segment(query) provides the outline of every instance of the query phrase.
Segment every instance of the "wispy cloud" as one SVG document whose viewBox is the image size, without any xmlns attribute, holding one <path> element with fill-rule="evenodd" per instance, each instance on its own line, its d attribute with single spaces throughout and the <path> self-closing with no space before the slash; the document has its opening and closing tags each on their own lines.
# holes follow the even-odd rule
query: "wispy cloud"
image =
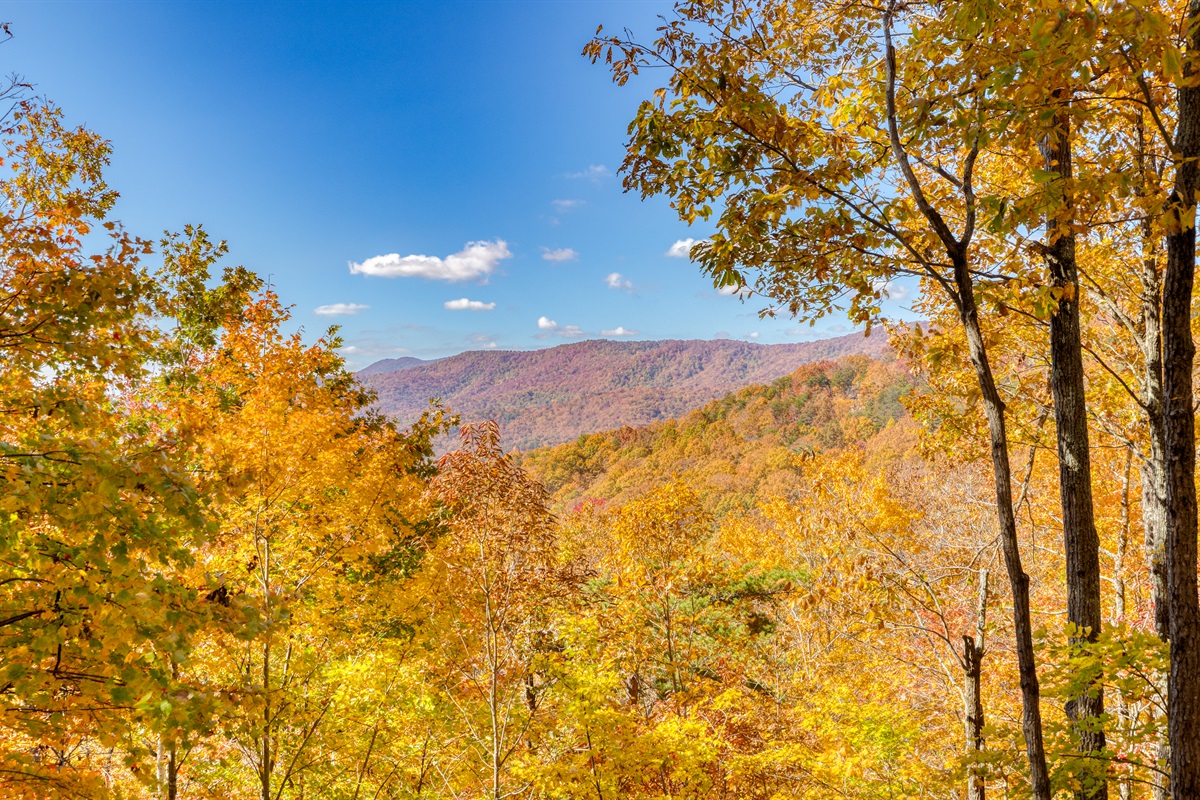
<svg viewBox="0 0 1200 800">
<path fill-rule="evenodd" d="M 909 291 L 908 287 L 893 281 L 887 281 L 878 279 L 872 282 L 872 288 L 883 292 L 889 299 L 896 300 L 903 300 L 908 296 Z"/>
<path fill-rule="evenodd" d="M 598 181 L 611 175 L 610 169 L 603 165 L 593 164 L 580 171 L 567 173 L 565 177 L 569 179 L 584 179 L 594 181 Z"/>
<path fill-rule="evenodd" d="M 613 329 L 602 330 L 601 335 L 608 337 L 621 337 L 638 335 L 639 331 L 627 329 L 621 326 L 617 327 Z"/>
<path fill-rule="evenodd" d="M 606 276 L 605 282 L 608 287 L 613 289 L 627 291 L 632 291 L 633 287 L 632 282 L 627 279 L 619 272 L 613 272 Z"/>
<path fill-rule="evenodd" d="M 583 205 L 586 201 L 578 199 L 555 199 L 550 202 L 558 212 L 564 212 Z"/>
<path fill-rule="evenodd" d="M 786 335 L 808 340 L 816 340 L 837 337 L 854 332 L 859 329 L 840 323 L 825 326 L 820 329 L 810 326 L 789 328 L 784 331 Z"/>
<path fill-rule="evenodd" d="M 543 332 L 538 334 L 538 338 L 545 338 L 551 336 L 560 336 L 566 338 L 575 338 L 583 335 L 583 331 L 579 326 L 571 325 L 560 325 L 555 321 L 543 315 L 537 321 L 537 328 Z"/>
<path fill-rule="evenodd" d="M 413 354 L 412 350 L 392 343 L 369 337 L 368 338 L 355 340 L 355 342 L 341 347 L 338 352 L 348 359 L 360 363 L 366 360 L 382 358 L 403 356 Z"/>
<path fill-rule="evenodd" d="M 473 300 L 466 298 L 461 298 L 454 300 L 447 301 L 442 304 L 446 310 L 490 311 L 496 307 L 496 303 Z"/>
<path fill-rule="evenodd" d="M 554 263 L 560 263 L 574 261 L 578 259 L 579 253 L 571 248 L 559 248 L 555 249 L 543 248 L 542 259 Z"/>
<path fill-rule="evenodd" d="M 677 258 L 688 258 L 693 247 L 697 244 L 707 241 L 702 239 L 700 240 L 689 238 L 680 239 L 673 243 L 665 253 L 666 256 Z"/>
<path fill-rule="evenodd" d="M 760 336 L 760 332 L 754 331 L 756 332 L 751 332 L 746 335 L 749 339 L 753 340 L 757 340 Z"/>
<path fill-rule="evenodd" d="M 473 344 L 479 345 L 483 349 L 496 349 L 498 345 L 492 334 L 480 333 L 473 333 L 467 339 Z"/>
<path fill-rule="evenodd" d="M 481 279 L 485 280 L 496 268 L 500 260 L 512 257 L 505 240 L 498 239 L 494 241 L 468 242 L 461 251 L 445 257 L 422 255 L 400 255 L 395 253 L 375 256 L 360 263 L 350 262 L 350 273 L 389 278 L 404 277 L 415 277 L 452 282 Z"/>
<path fill-rule="evenodd" d="M 368 305 L 349 303 L 335 303 L 320 306 L 314 309 L 314 313 L 321 316 L 332 316 L 355 315 L 361 311 L 369 309 Z"/>
</svg>

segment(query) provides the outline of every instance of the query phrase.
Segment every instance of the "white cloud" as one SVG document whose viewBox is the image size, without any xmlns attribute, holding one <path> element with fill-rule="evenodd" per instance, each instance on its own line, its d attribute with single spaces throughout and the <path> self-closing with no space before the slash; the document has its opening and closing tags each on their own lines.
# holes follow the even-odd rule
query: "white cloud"
<svg viewBox="0 0 1200 800">
<path fill-rule="evenodd" d="M 447 310 L 457 310 L 488 311 L 493 310 L 496 306 L 496 302 L 486 302 L 468 299 L 467 297 L 444 302 L 443 306 Z"/>
<path fill-rule="evenodd" d="M 635 330 L 626 329 L 620 326 L 614 329 L 602 330 L 601 335 L 608 337 L 616 337 L 633 336 L 638 335 L 639 331 Z"/>
<path fill-rule="evenodd" d="M 360 304 L 350 303 L 334 303 L 320 306 L 314 309 L 314 313 L 321 316 L 331 316 L 354 315 L 363 310 L 367 310 L 369 306 Z"/>
<path fill-rule="evenodd" d="M 605 283 L 609 288 L 627 291 L 630 291 L 634 288 L 632 282 L 624 278 L 620 272 L 614 272 L 605 277 Z"/>
<path fill-rule="evenodd" d="M 748 339 L 757 340 L 760 336 L 759 332 L 755 331 L 747 334 Z"/>
<path fill-rule="evenodd" d="M 904 300 L 908 295 L 910 290 L 906 286 L 899 284 L 894 281 L 889 281 L 877 280 L 872 283 L 873 288 L 881 291 L 889 298 L 893 300 Z"/>
<path fill-rule="evenodd" d="M 690 237 L 678 240 L 666 251 L 665 255 L 669 257 L 682 258 L 688 258 L 693 247 L 697 244 L 705 242 L 708 240 L 697 240 Z"/>
<path fill-rule="evenodd" d="M 490 341 L 483 345 L 484 349 L 495 349 L 498 347 L 497 342 L 493 341 Z"/>
<path fill-rule="evenodd" d="M 584 179 L 596 181 L 609 176 L 611 174 L 607 167 L 603 165 L 593 164 L 578 172 L 568 173 L 564 176 L 570 179 Z"/>
<path fill-rule="evenodd" d="M 579 326 L 571 325 L 561 325 L 545 316 L 540 316 L 537 322 L 537 327 L 544 333 L 538 334 L 538 338 L 545 338 L 552 335 L 560 336 L 566 338 L 578 337 L 583 335 L 583 331 Z"/>
<path fill-rule="evenodd" d="M 566 211 L 583 205 L 586 201 L 578 199 L 556 199 L 551 201 L 551 204 L 560 212 Z"/>
<path fill-rule="evenodd" d="M 387 254 L 369 258 L 361 263 L 350 262 L 350 273 L 390 278 L 401 277 L 416 277 L 453 282 L 478 279 L 484 279 L 494 271 L 500 260 L 510 258 L 511 254 L 504 240 L 499 240 L 468 242 L 461 251 L 442 258 L 436 256 Z"/>
<path fill-rule="evenodd" d="M 561 248 L 555 249 L 543 248 L 542 259 L 554 263 L 561 263 L 570 261 L 574 261 L 578 259 L 578 252 L 571 248 Z"/>
</svg>

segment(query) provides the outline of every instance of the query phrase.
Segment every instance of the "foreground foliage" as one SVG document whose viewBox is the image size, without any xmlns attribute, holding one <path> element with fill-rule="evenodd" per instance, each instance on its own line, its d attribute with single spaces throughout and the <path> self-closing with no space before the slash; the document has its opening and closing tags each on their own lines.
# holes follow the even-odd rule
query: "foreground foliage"
<svg viewBox="0 0 1200 800">
<path fill-rule="evenodd" d="M 225 247 L 194 226 L 151 243 L 108 219 L 116 196 L 102 180 L 109 145 L 44 103 L 20 100 L 4 123 L 0 268 L 0 654 L 0 794 L 15 798 L 807 798 L 1194 797 L 1194 665 L 1195 552 L 1190 310 L 1200 105 L 1194 78 L 1200 7 L 900 5 L 683 0 L 654 43 L 599 37 L 586 48 L 625 84 L 651 64 L 669 64 L 668 82 L 637 112 L 625 167 L 628 188 L 670 195 L 684 220 L 716 219 L 718 231 L 695 254 L 720 286 L 748 286 L 798 317 L 818 317 L 846 299 L 857 321 L 876 323 L 888 280 L 918 276 L 926 326 L 890 329 L 899 359 L 854 357 L 811 365 L 767 386 L 747 387 L 674 420 L 598 433 L 522 457 L 505 451 L 497 422 L 463 426 L 458 449 L 435 461 L 432 443 L 453 426 L 438 406 L 405 431 L 372 410 L 375 397 L 344 369 L 335 330 L 307 344 L 276 297 L 246 268 L 220 266 Z"/>
</svg>

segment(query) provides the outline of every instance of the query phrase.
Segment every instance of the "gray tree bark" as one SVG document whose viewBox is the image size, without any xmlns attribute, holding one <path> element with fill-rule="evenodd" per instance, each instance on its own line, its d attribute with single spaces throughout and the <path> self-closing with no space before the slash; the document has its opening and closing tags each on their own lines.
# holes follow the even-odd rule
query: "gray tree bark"
<svg viewBox="0 0 1200 800">
<path fill-rule="evenodd" d="M 972 760 L 967 775 L 967 800 L 986 800 L 985 776 L 977 761 L 983 750 L 985 744 L 983 735 L 984 719 L 981 691 L 981 681 L 988 592 L 988 570 L 980 570 L 980 585 L 974 638 L 964 635 L 964 668 L 967 680 L 964 700 L 966 745 L 968 755 Z"/>
<path fill-rule="evenodd" d="M 983 400 L 988 425 L 1002 550 L 1013 596 L 1013 619 L 1020 688 L 1022 696 L 1022 726 L 1030 772 L 1031 793 L 1035 800 L 1052 800 L 1046 760 L 1040 706 L 1040 688 L 1033 645 L 1029 592 L 1029 578 L 1022 567 L 1012 493 L 1012 478 L 1004 413 L 1005 405 L 996 387 L 979 323 L 972 281 L 965 257 L 955 260 L 955 277 L 960 315 L 967 337 L 970 358 L 975 369 Z"/>
<path fill-rule="evenodd" d="M 1169 606 L 1167 590 L 1165 550 L 1167 523 L 1166 455 L 1163 410 L 1163 376 L 1161 318 L 1161 278 L 1159 274 L 1158 249 L 1152 220 L 1147 216 L 1141 224 L 1142 256 L 1140 275 L 1141 289 L 1141 306 L 1138 322 L 1143 359 L 1142 404 L 1149 436 L 1149 454 L 1141 463 L 1142 498 L 1141 507 L 1146 557 L 1150 575 L 1150 585 L 1155 631 L 1163 642 L 1169 641 Z M 1166 713 L 1155 703 L 1151 712 L 1163 727 L 1156 755 L 1156 765 L 1162 772 L 1153 774 L 1153 800 L 1169 800 L 1169 739 L 1166 728 Z M 1143 196 L 1154 183 L 1155 171 L 1147 153 L 1144 113 L 1140 111 L 1136 121 L 1137 161 Z M 1163 673 L 1156 681 L 1164 699 L 1168 694 L 1168 675 Z"/>
</svg>

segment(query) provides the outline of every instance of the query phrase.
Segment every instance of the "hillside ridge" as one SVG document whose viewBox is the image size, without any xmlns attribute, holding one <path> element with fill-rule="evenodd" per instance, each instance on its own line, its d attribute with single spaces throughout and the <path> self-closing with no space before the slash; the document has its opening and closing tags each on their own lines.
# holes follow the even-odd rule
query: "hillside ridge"
<svg viewBox="0 0 1200 800">
<path fill-rule="evenodd" d="M 428 360 L 409 356 L 396 358 L 387 358 L 374 362 L 356 373 L 359 377 L 372 375 L 385 374 L 430 363 L 436 360 Z"/>
<path fill-rule="evenodd" d="M 378 362 L 357 373 L 361 380 L 378 393 L 377 407 L 403 424 L 414 422 L 436 397 L 465 421 L 493 419 L 500 424 L 506 446 L 524 450 L 566 442 L 584 434 L 627 425 L 637 426 L 677 416 L 750 384 L 764 383 L 789 374 L 805 364 L 857 354 L 881 358 L 890 354 L 885 335 L 879 332 L 869 337 L 859 333 L 801 343 L 763 344 L 734 340 L 659 340 L 620 342 L 596 338 L 533 351 L 476 350 L 437 360 L 413 364 L 406 359 L 389 360 L 403 364 L 385 373 L 386 363 Z"/>
</svg>

